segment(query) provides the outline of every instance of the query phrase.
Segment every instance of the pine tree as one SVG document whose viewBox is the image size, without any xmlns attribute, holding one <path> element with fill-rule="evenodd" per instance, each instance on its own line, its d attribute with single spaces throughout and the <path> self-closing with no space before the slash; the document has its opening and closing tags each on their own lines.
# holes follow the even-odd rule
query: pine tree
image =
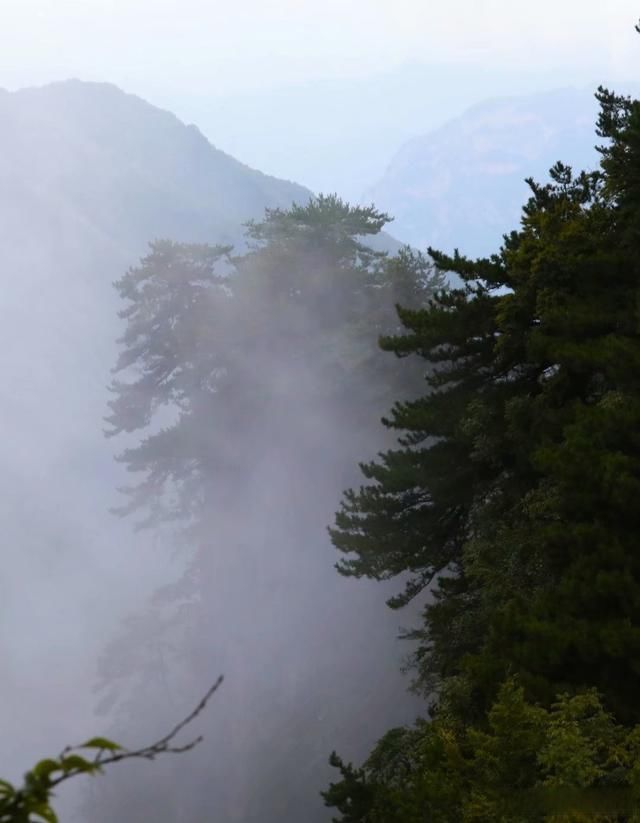
<svg viewBox="0 0 640 823">
<path fill-rule="evenodd" d="M 218 271 L 229 259 L 230 247 L 175 244 L 167 240 L 152 243 L 150 251 L 138 267 L 130 269 L 116 284 L 119 294 L 129 304 L 118 314 L 126 323 L 125 331 L 119 341 L 122 347 L 114 372 L 125 377 L 115 379 L 111 387 L 115 396 L 110 405 L 108 436 L 143 431 L 146 437 L 136 445 L 128 448 L 118 457 L 131 473 L 144 473 L 144 479 L 136 485 L 123 490 L 130 500 L 119 511 L 122 515 L 146 510 L 145 526 L 166 519 L 197 517 L 203 503 L 202 480 L 214 462 L 220 462 L 221 448 L 213 420 L 228 413 L 228 390 L 233 349 L 232 322 L 232 297 L 226 277 Z"/>
<path fill-rule="evenodd" d="M 636 694 L 640 686 L 640 558 L 636 550 L 640 488 L 640 339 L 638 323 L 638 247 L 640 158 L 640 104 L 601 91 L 600 135 L 606 139 L 601 172 L 573 174 L 570 168 L 557 163 L 546 186 L 530 182 L 532 195 L 524 210 L 521 229 L 507 237 L 498 255 L 474 261 L 429 250 L 438 267 L 459 274 L 464 286 L 434 298 L 426 310 L 400 310 L 405 333 L 385 339 L 382 347 L 399 355 L 416 354 L 427 360 L 429 392 L 416 400 L 396 404 L 386 425 L 401 435 L 398 447 L 362 469 L 370 484 L 347 493 L 332 533 L 335 545 L 346 554 L 340 568 L 344 574 L 382 579 L 410 573 L 406 590 L 391 602 L 398 607 L 424 590 L 431 591 L 418 632 L 418 685 L 446 693 L 467 719 L 482 718 L 506 675 L 518 672 L 529 696 L 548 704 L 560 690 L 596 686 L 604 695 L 606 706 L 625 722 L 640 719 Z"/>
<path fill-rule="evenodd" d="M 336 678 L 332 634 L 338 631 L 339 613 L 353 607 L 331 601 L 331 559 L 323 528 L 340 486 L 352 481 L 354 461 L 371 446 L 390 391 L 398 392 L 398 373 L 378 350 L 377 337 L 398 327 L 393 302 L 407 299 L 420 306 L 442 281 L 426 258 L 405 250 L 394 259 L 367 246 L 388 218 L 372 207 L 353 207 L 330 195 L 287 210 L 268 211 L 263 221 L 248 226 L 249 250 L 235 256 L 227 249 L 161 243 L 116 285 L 127 304 L 121 315 L 127 323 L 109 420 L 113 434 L 130 443 L 119 459 L 141 480 L 130 488 L 122 514 L 142 515 L 141 524 L 150 527 L 179 524 L 179 544 L 188 551 L 184 577 L 165 590 L 149 613 L 133 620 L 102 660 L 107 700 L 122 673 L 121 660 L 139 660 L 139 688 L 121 714 L 126 725 L 152 705 L 151 694 L 165 693 L 163 663 L 186 681 L 209 679 L 211 666 L 227 675 L 234 702 L 213 738 L 227 749 L 223 771 L 217 773 L 222 814 L 260 820 L 321 816 L 323 808 L 308 809 L 308 798 L 317 796 L 334 731 L 360 733 L 368 711 L 386 711 L 381 687 L 364 700 L 354 678 Z M 374 645 L 357 651 L 361 671 L 375 670 L 380 661 Z M 178 815 L 169 796 L 158 815 Z M 335 612 L 327 621 L 318 611 L 322 602 Z M 313 654 L 300 646 L 305 635 L 315 644 Z M 288 779 L 295 764 L 297 781 Z"/>
<path fill-rule="evenodd" d="M 188 245 L 162 241 L 152 244 L 150 254 L 115 284 L 127 306 L 119 314 L 128 326 L 119 342 L 123 348 L 115 368 L 108 436 L 144 432 L 144 439 L 119 455 L 129 472 L 145 474 L 143 481 L 126 490 L 129 500 L 120 513 L 146 512 L 145 526 L 166 519 L 196 519 L 200 511 L 215 504 L 215 482 L 229 489 L 231 475 L 242 475 L 248 466 L 238 467 L 239 442 L 249 439 L 243 452 L 248 455 L 268 433 L 263 427 L 267 418 L 282 426 L 296 403 L 291 380 L 300 380 L 297 391 L 306 407 L 315 393 L 319 402 L 337 399 L 346 407 L 345 395 L 350 392 L 361 406 L 367 406 L 352 380 L 375 391 L 370 361 L 378 362 L 376 336 L 389 329 L 395 292 L 399 289 L 417 299 L 429 293 L 437 279 L 421 257 L 408 253 L 388 263 L 384 252 L 375 252 L 362 241 L 377 234 L 389 218 L 372 207 L 351 207 L 333 194 L 312 199 L 306 206 L 267 210 L 264 221 L 247 225 L 252 248 L 247 254 L 231 257 L 231 248 Z"/>
</svg>

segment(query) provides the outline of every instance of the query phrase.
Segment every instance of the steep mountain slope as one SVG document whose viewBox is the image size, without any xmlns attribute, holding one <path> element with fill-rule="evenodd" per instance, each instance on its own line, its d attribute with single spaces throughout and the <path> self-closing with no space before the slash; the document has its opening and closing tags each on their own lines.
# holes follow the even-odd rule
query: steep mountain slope
<svg viewBox="0 0 640 823">
<path fill-rule="evenodd" d="M 5 575 L 0 576 L 0 642 L 8 683 L 3 695 L 2 728 L 11 744 L 0 759 L 0 775 L 17 778 L 38 756 L 105 729 L 111 718 L 93 717 L 96 659 L 128 615 L 144 615 L 150 592 L 180 575 L 182 558 L 109 514 L 109 507 L 120 501 L 115 490 L 127 480 L 113 458 L 114 445 L 103 437 L 102 428 L 120 324 L 115 313 L 122 308 L 111 284 L 145 252 L 147 241 L 160 235 L 184 241 L 242 241 L 242 224 L 269 208 L 307 200 L 310 193 L 300 186 L 260 174 L 212 147 L 197 129 L 111 86 L 71 82 L 12 93 L 0 92 L 0 247 L 3 281 L 0 303 L 0 343 L 3 361 L 0 406 L 1 443 L 0 509 L 4 530 Z M 310 499 L 309 534 L 292 533 L 279 505 L 291 479 L 266 474 L 257 467 L 254 481 L 271 521 L 255 524 L 255 542 L 275 554 L 286 541 L 291 551 L 300 546 L 300 577 L 315 595 L 313 609 L 303 588 L 293 606 L 286 586 L 269 596 L 282 610 L 279 636 L 248 636 L 243 652 L 259 647 L 268 665 L 303 651 L 301 680 L 316 677 L 306 640 L 316 632 L 323 638 L 322 653 L 332 658 L 336 669 L 322 674 L 345 693 L 360 695 L 359 681 L 365 677 L 372 693 L 400 676 L 390 658 L 403 652 L 395 645 L 396 618 L 383 610 L 384 590 L 364 584 L 356 593 L 335 573 L 325 528 L 334 508 L 333 501 Z M 332 707 L 316 707 L 273 693 L 274 711 L 266 726 L 260 717 L 235 713 L 244 734 L 261 729 L 255 755 L 269 767 L 268 754 L 282 724 L 289 716 L 302 741 L 314 740 L 319 765 L 304 763 L 313 791 L 302 799 L 321 816 L 322 766 L 334 744 L 357 759 L 389 722 L 405 719 L 409 704 L 393 703 L 388 717 L 370 718 L 346 699 L 335 708 L 339 716 L 324 720 Z M 147 631 L 129 661 L 117 658 L 125 676 L 150 655 L 155 665 L 163 655 L 162 645 Z M 265 583 L 252 568 L 236 601 L 248 614 Z M 171 701 L 171 682 L 157 714 L 157 732 L 182 715 L 182 706 Z M 233 684 L 233 672 L 222 664 L 225 632 L 221 620 L 219 655 L 200 659 L 214 676 L 223 670 Z M 234 686 L 225 687 L 212 711 L 228 712 Z M 266 693 L 273 688 L 273 677 L 255 671 L 255 680 Z M 209 754 L 225 758 L 224 747 L 211 736 Z M 189 684 L 195 698 L 207 684 L 195 679 Z M 359 660 L 346 673 L 337 660 Z M 329 734 L 339 721 L 343 740 Z M 246 764 L 234 761 L 233 768 L 242 775 Z M 230 624 L 238 625 L 237 615 L 223 615 Z M 168 671 L 168 681 L 182 673 Z M 371 628 L 376 619 L 385 627 Z"/>
<path fill-rule="evenodd" d="M 310 193 L 300 186 L 262 175 L 212 147 L 196 128 L 112 86 L 73 81 L 11 93 L 0 91 L 0 256 L 3 284 L 0 306 L 0 343 L 3 353 L 0 416 L 2 431 L 0 492 L 7 574 L 0 583 L 1 641 L 16 686 L 5 693 L 2 724 L 14 750 L 4 772 L 22 771 L 32 757 L 74 736 L 79 723 L 90 727 L 91 680 L 99 646 L 126 610 L 168 574 L 168 559 L 145 550 L 146 541 L 107 513 L 115 498 L 115 486 L 122 481 L 101 430 L 119 326 L 113 281 L 145 251 L 148 240 L 158 236 L 201 241 L 239 241 L 243 221 L 262 215 L 265 207 L 288 206 L 294 199 L 305 201 Z M 39 687 L 47 682 L 47 698 Z"/>
<path fill-rule="evenodd" d="M 364 201 L 372 201 L 396 217 L 392 227 L 395 236 L 420 248 L 430 245 L 449 251 L 458 246 L 468 255 L 490 254 L 499 245 L 502 235 L 517 224 L 520 207 L 527 195 L 526 176 L 544 180 L 549 167 L 559 159 L 577 169 L 596 167 L 596 136 L 593 129 L 597 107 L 591 90 L 564 89 L 535 95 L 491 100 L 475 106 L 440 128 L 408 142 L 397 152 L 380 181 L 365 193 Z"/>
<path fill-rule="evenodd" d="M 67 209 L 119 243 L 126 241 L 139 249 L 140 241 L 167 234 L 183 240 L 238 239 L 240 225 L 249 218 L 260 216 L 266 206 L 286 206 L 294 199 L 307 199 L 309 192 L 302 187 L 261 174 L 213 147 L 194 126 L 185 126 L 177 118 L 109 85 L 71 81 L 0 96 L 0 116 L 3 126 L 0 141 L 0 180 L 5 188 L 7 184 L 21 187 L 33 206 L 34 199 L 47 214 L 54 207 Z"/>
</svg>

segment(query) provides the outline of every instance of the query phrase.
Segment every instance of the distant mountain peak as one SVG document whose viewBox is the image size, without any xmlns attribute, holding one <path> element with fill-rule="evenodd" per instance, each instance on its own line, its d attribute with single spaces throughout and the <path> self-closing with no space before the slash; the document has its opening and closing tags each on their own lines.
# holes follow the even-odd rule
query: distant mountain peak
<svg viewBox="0 0 640 823">
<path fill-rule="evenodd" d="M 381 179 L 363 195 L 363 202 L 374 201 L 378 207 L 395 215 L 394 234 L 403 241 L 423 249 L 429 245 L 451 252 L 455 247 L 472 256 L 488 254 L 497 250 L 504 234 L 518 226 L 522 206 L 529 194 L 524 178 L 546 179 L 548 170 L 559 159 L 578 169 L 595 167 L 597 163 L 595 125 L 597 106 L 592 89 L 563 88 L 550 91 L 519 96 L 495 97 L 476 104 L 438 128 L 409 140 L 394 155 Z"/>
</svg>

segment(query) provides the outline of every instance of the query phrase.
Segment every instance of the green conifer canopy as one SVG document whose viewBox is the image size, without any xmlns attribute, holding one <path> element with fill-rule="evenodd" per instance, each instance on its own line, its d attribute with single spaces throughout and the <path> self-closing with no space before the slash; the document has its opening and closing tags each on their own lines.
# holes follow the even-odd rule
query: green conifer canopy
<svg viewBox="0 0 640 823">
<path fill-rule="evenodd" d="M 424 310 L 399 310 L 404 332 L 382 340 L 383 348 L 398 355 L 416 354 L 428 362 L 427 390 L 419 399 L 395 404 L 386 424 L 399 434 L 399 446 L 362 468 L 369 484 L 346 494 L 331 535 L 343 554 L 342 573 L 381 579 L 409 572 L 411 581 L 391 604 L 399 606 L 429 587 L 417 658 L 420 684 L 427 690 L 463 678 L 471 715 L 486 708 L 503 676 L 519 671 L 532 696 L 547 701 L 565 687 L 597 686 L 620 717 L 638 719 L 640 712 L 635 696 L 640 688 L 640 560 L 636 547 L 640 518 L 640 363 L 638 254 L 640 231 L 640 104 L 600 90 L 599 134 L 604 140 L 601 171 L 576 173 L 558 162 L 547 185 L 529 181 L 532 194 L 523 211 L 521 228 L 505 238 L 503 249 L 489 259 L 473 260 L 429 251 L 440 269 L 457 273 L 464 280 L 461 288 L 437 294 Z"/>
<path fill-rule="evenodd" d="M 399 356 L 416 355 L 424 360 L 428 383 L 420 398 L 394 405 L 386 425 L 398 435 L 398 446 L 363 467 L 367 484 L 346 494 L 331 536 L 343 554 L 342 573 L 379 579 L 410 575 L 406 589 L 390 602 L 396 607 L 423 593 L 423 622 L 416 630 L 416 686 L 432 696 L 431 722 L 388 732 L 360 770 L 333 756 L 342 778 L 324 794 L 326 804 L 341 812 L 340 823 L 569 820 L 636 821 L 640 804 L 640 551 L 640 102 L 598 89 L 601 169 L 577 174 L 560 162 L 553 167 L 547 185 L 528 181 L 532 192 L 519 226 L 491 258 L 475 260 L 428 251 L 440 269 L 460 275 L 462 287 L 435 295 L 426 309 L 400 309 L 403 331 L 382 341 L 383 348 Z"/>
</svg>

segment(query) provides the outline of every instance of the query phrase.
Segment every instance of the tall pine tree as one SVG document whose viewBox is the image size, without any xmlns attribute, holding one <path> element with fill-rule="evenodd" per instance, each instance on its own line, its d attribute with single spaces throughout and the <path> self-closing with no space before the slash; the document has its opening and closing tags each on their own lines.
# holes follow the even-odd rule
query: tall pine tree
<svg viewBox="0 0 640 823">
<path fill-rule="evenodd" d="M 640 685 L 640 558 L 636 550 L 640 488 L 640 340 L 638 322 L 638 183 L 640 177 L 639 104 L 601 90 L 600 135 L 606 140 L 601 171 L 574 176 L 569 168 L 557 163 L 546 186 L 529 182 L 533 193 L 524 210 L 521 229 L 508 236 L 498 255 L 478 261 L 429 251 L 440 268 L 458 273 L 465 285 L 435 298 L 426 310 L 400 310 L 405 333 L 383 340 L 383 348 L 398 355 L 419 354 L 430 364 L 429 393 L 412 402 L 395 404 L 387 425 L 401 434 L 399 447 L 363 469 L 369 484 L 347 494 L 333 531 L 334 544 L 345 553 L 342 573 L 383 578 L 409 572 L 411 580 L 392 605 L 401 605 L 426 588 L 431 591 L 419 631 L 418 679 L 423 688 L 457 691 L 470 717 L 481 716 L 495 695 L 498 683 L 508 674 L 519 671 L 532 696 L 548 702 L 560 689 L 596 686 L 620 718 L 637 719 L 640 715 L 635 695 Z"/>
<path fill-rule="evenodd" d="M 225 749 L 224 763 L 214 762 L 192 775 L 190 810 L 176 809 L 170 796 L 157 815 L 198 817 L 210 813 L 198 804 L 215 774 L 221 819 L 266 820 L 325 818 L 319 798 L 327 754 L 336 733 L 355 747 L 368 733 L 368 716 L 399 713 L 389 699 L 400 676 L 391 669 L 380 676 L 380 657 L 373 627 L 384 623 L 371 594 L 339 601 L 324 526 L 342 485 L 353 480 L 355 462 L 379 435 L 379 416 L 399 376 L 377 347 L 378 334 L 396 330 L 395 299 L 423 302 L 442 281 L 424 257 L 405 250 L 393 259 L 367 246 L 388 219 L 372 207 L 351 207 L 335 196 L 313 198 L 307 205 L 267 212 L 263 221 L 248 226 L 249 250 L 235 256 L 229 250 L 161 242 L 116 285 L 126 303 L 122 316 L 126 323 L 109 421 L 113 434 L 129 445 L 120 458 L 134 479 L 122 510 L 150 528 L 175 524 L 188 558 L 184 577 L 165 590 L 149 614 L 136 617 L 102 661 L 107 698 L 127 669 L 140 683 L 121 715 L 126 725 L 157 707 L 177 686 L 210 679 L 212 669 L 225 672 L 229 705 L 219 727 L 208 735 Z M 341 630 L 349 613 L 362 623 L 353 633 L 374 640 L 348 649 L 354 669 L 341 678 L 335 675 L 350 636 Z M 360 676 L 379 680 L 366 700 L 360 693 Z"/>
<path fill-rule="evenodd" d="M 362 468 L 369 483 L 346 494 L 331 535 L 344 556 L 339 568 L 344 574 L 382 579 L 409 575 L 407 587 L 389 602 L 397 608 L 423 592 L 423 624 L 416 629 L 416 685 L 432 695 L 432 722 L 388 733 L 359 771 L 333 756 L 342 778 L 324 794 L 326 804 L 340 811 L 342 823 L 385 821 L 588 820 L 636 821 L 640 798 L 640 710 L 636 695 L 640 686 L 640 555 L 636 547 L 640 524 L 640 102 L 599 90 L 598 135 L 605 140 L 600 171 L 574 175 L 569 167 L 557 163 L 546 186 L 529 181 L 532 194 L 523 211 L 521 228 L 508 236 L 498 254 L 478 261 L 429 251 L 439 268 L 458 273 L 463 287 L 436 296 L 426 310 L 400 310 L 404 333 L 384 339 L 383 348 L 400 356 L 416 354 L 426 361 L 428 391 L 415 401 L 396 403 L 386 425 L 399 436 L 398 446 Z"/>
</svg>

